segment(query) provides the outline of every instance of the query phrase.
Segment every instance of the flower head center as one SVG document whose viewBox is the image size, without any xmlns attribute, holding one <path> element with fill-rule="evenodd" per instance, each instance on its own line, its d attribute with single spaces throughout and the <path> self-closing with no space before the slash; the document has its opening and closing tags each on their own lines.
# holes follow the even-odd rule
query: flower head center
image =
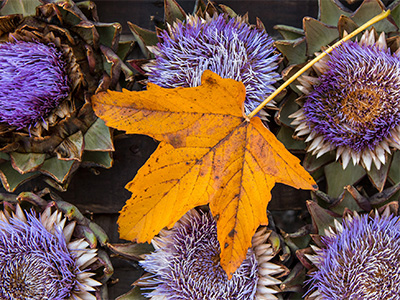
<svg viewBox="0 0 400 300">
<path fill-rule="evenodd" d="M 350 296 L 358 292 L 362 292 L 366 295 L 376 293 L 384 287 L 390 290 L 397 287 L 393 285 L 393 281 L 387 279 L 389 278 L 398 277 L 398 267 L 394 265 L 397 263 L 399 258 L 393 257 L 395 261 L 389 261 L 386 256 L 381 258 L 374 255 L 379 249 L 370 249 L 365 251 L 365 254 L 370 256 L 353 256 L 352 254 L 351 262 L 347 262 L 347 266 L 342 266 L 344 285 Z M 383 253 L 384 249 L 381 249 Z"/>
<path fill-rule="evenodd" d="M 369 123 L 376 118 L 381 114 L 381 99 L 382 91 L 373 89 L 358 89 L 351 91 L 343 98 L 342 103 L 342 110 L 343 114 L 347 116 L 347 119 L 351 122 L 355 122 L 360 124 L 364 124 Z"/>
<path fill-rule="evenodd" d="M 72 292 L 76 289 L 77 281 L 76 275 L 78 270 L 72 256 L 67 247 L 63 233 L 58 230 L 53 234 L 48 231 L 37 218 L 32 215 L 28 215 L 28 224 L 22 221 L 14 218 L 10 218 L 10 224 L 0 221 L 0 299 L 29 299 L 33 300 L 46 299 L 66 299 L 70 297 Z"/>
<path fill-rule="evenodd" d="M 214 266 L 219 266 L 220 264 L 220 256 L 217 254 L 213 255 L 215 256 L 211 256 L 211 260 L 214 264 Z"/>
<path fill-rule="evenodd" d="M 2 284 L 4 290 L 8 291 L 6 299 L 24 299 L 28 297 L 31 299 L 50 299 L 49 297 L 57 294 L 57 290 L 63 287 L 56 281 L 60 276 L 60 274 L 56 267 L 50 265 L 43 260 L 44 253 L 25 253 L 13 253 L 5 257 L 5 258 L 0 265 L 0 269 L 3 274 L 2 277 Z"/>
</svg>

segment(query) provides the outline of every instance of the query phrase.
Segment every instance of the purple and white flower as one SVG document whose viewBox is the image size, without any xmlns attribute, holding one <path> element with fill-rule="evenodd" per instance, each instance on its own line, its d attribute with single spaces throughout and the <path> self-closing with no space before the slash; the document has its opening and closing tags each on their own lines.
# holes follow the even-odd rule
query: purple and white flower
<svg viewBox="0 0 400 300">
<path fill-rule="evenodd" d="M 391 153 L 391 149 L 400 149 L 400 58 L 399 53 L 392 53 L 387 46 L 384 32 L 375 41 L 375 30 L 365 32 L 359 42 L 348 41 L 335 49 L 331 54 L 314 65 L 317 77 L 304 75 L 299 78 L 301 85 L 297 86 L 306 96 L 305 101 L 302 108 L 291 115 L 297 136 L 306 136 L 305 141 L 310 143 L 307 150 L 318 157 L 330 151 L 335 150 L 337 159 L 341 159 L 345 169 L 351 159 L 355 165 L 360 163 L 369 171 L 373 162 L 378 170 L 387 160 L 386 156 Z"/>
<path fill-rule="evenodd" d="M 0 121 L 16 127 L 18 129 L 35 126 L 39 122 L 45 122 L 45 117 L 60 104 L 62 100 L 68 96 L 70 90 L 66 69 L 66 64 L 63 60 L 62 55 L 53 45 L 34 42 L 17 41 L 12 43 L 0 43 Z"/>
<path fill-rule="evenodd" d="M 201 214 L 195 210 L 191 210 L 175 224 L 171 230 L 163 230 L 158 237 L 153 239 L 153 244 L 156 250 L 145 257 L 145 260 L 140 262 L 141 266 L 149 273 L 134 284 L 154 290 L 145 295 L 151 299 L 186 300 L 194 300 L 207 299 L 211 300 L 224 299 L 250 300 L 279 299 L 275 296 L 279 291 L 277 285 L 282 282 L 273 276 L 283 274 L 287 270 L 284 266 L 269 262 L 275 255 L 270 243 L 266 242 L 271 232 L 264 227 L 258 230 L 253 237 L 252 246 L 248 251 L 246 258 L 230 280 L 220 265 L 220 247 L 217 238 L 216 222 L 210 213 Z"/>
<path fill-rule="evenodd" d="M 279 79 L 279 75 L 276 71 L 280 57 L 273 46 L 273 41 L 264 30 L 248 25 L 240 17 L 228 19 L 223 15 L 203 19 L 197 16 L 188 16 L 186 21 L 175 23 L 166 30 L 162 31 L 159 37 L 162 41 L 150 49 L 155 56 L 154 60 L 144 68 L 148 71 L 149 81 L 165 88 L 188 87 L 193 87 L 201 85 L 201 75 L 206 70 L 210 70 L 225 78 L 229 78 L 243 82 L 246 88 L 245 114 L 249 114 L 253 110 L 270 94 L 276 89 L 272 85 Z"/>
<path fill-rule="evenodd" d="M 75 222 L 67 222 L 66 218 L 62 218 L 62 213 L 58 211 L 51 213 L 50 206 L 39 216 L 33 211 L 26 213 L 18 205 L 15 212 L 10 214 L 8 210 L 0 211 L 0 298 L 8 300 L 19 299 L 40 300 L 44 299 L 61 300 L 96 300 L 95 296 L 89 292 L 95 291 L 94 287 L 102 284 L 91 278 L 95 274 L 87 271 L 88 267 L 97 260 L 97 250 L 88 248 L 89 244 L 83 239 L 70 241 L 75 227 Z"/>
<path fill-rule="evenodd" d="M 399 299 L 400 283 L 400 217 L 389 214 L 387 210 L 380 216 L 377 212 L 374 217 L 368 215 L 350 214 L 343 218 L 342 224 L 336 221 L 334 228 L 330 227 L 321 238 L 322 247 L 313 246 L 314 255 L 306 255 L 317 269 L 311 273 L 310 286 L 307 299 L 320 300 L 364 299 L 377 300 L 381 299 L 390 300 Z"/>
</svg>

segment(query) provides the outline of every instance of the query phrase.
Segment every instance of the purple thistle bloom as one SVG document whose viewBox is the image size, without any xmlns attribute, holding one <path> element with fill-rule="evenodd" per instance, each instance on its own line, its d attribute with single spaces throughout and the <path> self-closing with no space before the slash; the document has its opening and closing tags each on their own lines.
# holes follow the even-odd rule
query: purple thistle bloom
<svg viewBox="0 0 400 300">
<path fill-rule="evenodd" d="M 68 299 L 76 283 L 75 277 L 78 270 L 72 257 L 69 251 L 64 237 L 62 231 L 57 230 L 54 235 L 47 231 L 41 223 L 32 213 L 27 215 L 27 223 L 14 218 L 10 218 L 10 223 L 0 222 L 0 299 Z"/>
<path fill-rule="evenodd" d="M 0 122 L 4 122 L 19 129 L 26 127 L 30 127 L 41 121 L 68 96 L 69 90 L 67 75 L 65 69 L 65 64 L 61 57 L 62 55 L 54 46 L 33 42 L 27 42 L 19 41 L 12 43 L 6 43 L 0 44 Z"/>
<path fill-rule="evenodd" d="M 154 299 L 185 300 L 200 300 L 204 299 L 215 300 L 229 299 L 244 300 L 279 299 L 274 296 L 280 290 L 274 286 L 282 282 L 272 276 L 286 271 L 284 267 L 268 262 L 275 256 L 270 244 L 266 243 L 270 233 L 265 228 L 257 232 L 253 238 L 253 247 L 248 250 L 247 257 L 229 280 L 219 261 L 220 247 L 217 238 L 216 222 L 210 213 L 199 214 L 196 210 L 191 210 L 170 230 L 163 230 L 158 238 L 154 238 L 153 241 L 156 251 L 146 256 L 144 261 L 139 262 L 146 271 L 154 273 L 141 278 L 137 284 L 154 290 L 146 294 L 147 297 Z"/>
<path fill-rule="evenodd" d="M 343 219 L 343 225 L 337 222 L 334 230 L 326 231 L 327 235 L 322 237 L 323 248 L 314 247 L 316 255 L 308 256 L 317 268 L 311 275 L 311 291 L 310 299 L 325 299 L 334 300 L 351 299 L 390 300 L 399 299 L 400 283 L 400 217 L 391 215 L 385 216 L 377 214 L 373 218 L 367 215 L 359 216 L 356 212 L 353 217 L 349 216 Z"/>
<path fill-rule="evenodd" d="M 314 65 L 320 77 L 303 76 L 299 78 L 300 86 L 298 86 L 306 95 L 306 100 L 302 108 L 290 116 L 296 119 L 291 124 L 297 126 L 296 131 L 298 136 L 308 135 L 306 142 L 311 142 L 307 150 L 320 156 L 329 151 L 336 150 L 337 158 L 342 157 L 343 167 L 346 167 L 351 158 L 354 164 L 361 163 L 369 171 L 373 161 L 378 170 L 386 161 L 385 152 L 390 154 L 390 147 L 400 149 L 400 57 L 398 53 L 391 53 L 387 46 L 384 32 L 375 43 L 375 31 L 367 31 L 359 42 L 348 41 L 338 47 L 327 57 Z"/>
<path fill-rule="evenodd" d="M 246 88 L 245 114 L 249 114 L 253 110 L 270 94 L 276 89 L 272 85 L 279 79 L 279 75 L 276 71 L 280 55 L 274 52 L 273 41 L 265 31 L 251 26 L 245 23 L 239 18 L 226 19 L 223 14 L 206 20 L 196 16 L 189 16 L 185 22 L 176 24 L 159 34 L 162 41 L 150 50 L 155 54 L 155 60 L 147 66 L 148 70 L 149 81 L 165 88 L 188 87 L 193 87 L 201 85 L 201 75 L 206 70 L 210 70 L 225 78 L 229 78 L 243 82 Z"/>
<path fill-rule="evenodd" d="M 40 300 L 44 299 L 61 300 L 66 299 L 70 300 L 85 299 L 96 300 L 95 296 L 88 292 L 94 290 L 93 286 L 102 285 L 90 277 L 95 274 L 86 272 L 86 268 L 97 259 L 96 249 L 87 249 L 88 243 L 83 240 L 70 241 L 72 233 L 75 227 L 75 222 L 71 222 L 66 227 L 66 218 L 62 219 L 62 214 L 57 211 L 52 214 L 49 206 L 38 218 L 35 212 L 24 213 L 18 205 L 16 211 L 12 216 L 6 211 L 0 213 L 0 299 L 10 300 L 19 299 Z"/>
<path fill-rule="evenodd" d="M 383 140 L 390 136 L 390 131 L 400 123 L 400 57 L 391 54 L 389 50 L 384 50 L 371 46 L 362 46 L 355 42 L 350 41 L 342 45 L 333 51 L 327 64 L 329 70 L 320 76 L 320 83 L 308 97 L 303 107 L 308 121 L 315 131 L 337 147 L 344 146 L 358 152 L 368 148 L 372 150 Z"/>
</svg>

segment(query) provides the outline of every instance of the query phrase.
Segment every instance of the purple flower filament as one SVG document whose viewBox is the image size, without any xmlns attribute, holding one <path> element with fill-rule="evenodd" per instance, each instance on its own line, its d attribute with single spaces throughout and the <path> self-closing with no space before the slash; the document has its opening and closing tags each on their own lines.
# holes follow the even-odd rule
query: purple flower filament
<svg viewBox="0 0 400 300">
<path fill-rule="evenodd" d="M 65 69 L 65 63 L 62 59 L 62 55 L 53 45 L 46 45 L 35 42 L 25 42 L 19 41 L 12 43 L 6 43 L 0 44 L 0 122 L 4 122 L 19 129 L 34 126 L 37 122 L 44 121 L 45 117 L 55 108 L 59 105 L 62 100 L 67 97 L 70 89 L 68 85 L 68 80 Z"/>
</svg>

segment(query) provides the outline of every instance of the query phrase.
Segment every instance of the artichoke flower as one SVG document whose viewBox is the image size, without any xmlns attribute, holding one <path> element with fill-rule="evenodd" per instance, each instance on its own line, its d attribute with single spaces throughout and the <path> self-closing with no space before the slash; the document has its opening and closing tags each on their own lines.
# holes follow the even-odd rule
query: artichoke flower
<svg viewBox="0 0 400 300">
<path fill-rule="evenodd" d="M 308 208 L 313 220 L 314 232 L 311 236 L 315 244 L 308 248 L 296 251 L 300 260 L 308 270 L 308 278 L 306 282 L 308 290 L 304 298 L 308 300 L 319 299 L 397 299 L 399 290 L 397 278 L 400 274 L 398 263 L 400 258 L 399 231 L 398 201 L 391 202 L 377 209 L 366 212 L 362 210 L 358 212 L 345 208 L 342 216 L 330 210 L 323 209 L 316 202 L 308 201 Z M 353 188 L 348 186 L 349 192 Z"/>
<path fill-rule="evenodd" d="M 382 191 L 386 184 L 396 185 L 399 181 L 395 168 L 399 163 L 400 135 L 398 84 L 399 43 L 398 26 L 400 20 L 397 12 L 400 8 L 397 1 L 389 6 L 393 15 L 375 24 L 373 28 L 338 47 L 295 81 L 291 86 L 293 92 L 283 101 L 276 118 L 282 126 L 277 137 L 290 149 L 308 151 L 302 165 L 318 179 L 325 175 L 329 194 L 337 198 L 343 191 L 345 185 L 358 183 L 366 174 L 377 190 Z M 353 31 L 372 17 L 387 9 L 380 0 L 364 0 L 354 12 L 337 0 L 319 1 L 319 19 L 308 17 L 303 18 L 303 29 L 280 25 L 275 26 L 285 39 L 276 41 L 275 45 L 283 54 L 288 65 L 282 74 L 285 80 L 303 65 L 342 37 Z"/>
<path fill-rule="evenodd" d="M 155 299 L 240 299 L 281 299 L 279 284 L 283 282 L 279 279 L 290 271 L 280 262 L 277 254 L 281 252 L 282 245 L 276 233 L 265 227 L 260 227 L 252 238 L 252 247 L 248 250 L 247 257 L 229 280 L 219 262 L 220 248 L 217 238 L 216 223 L 212 216 L 209 212 L 200 212 L 193 209 L 184 216 L 170 229 L 164 229 L 152 241 L 155 250 L 150 253 L 147 245 L 129 243 L 109 245 L 110 249 L 121 256 L 140 260 L 139 264 L 147 271 L 141 278 L 134 283 L 135 288 L 126 294 L 119 297 L 118 300 L 129 299 L 129 296 L 143 294 L 146 298 Z M 136 257 L 132 256 L 136 252 Z"/>
<path fill-rule="evenodd" d="M 295 132 L 297 136 L 307 136 L 306 142 L 311 142 L 307 150 L 318 157 L 332 150 L 336 150 L 336 159 L 340 158 L 345 169 L 351 159 L 355 165 L 361 163 L 366 170 L 370 171 L 373 162 L 378 170 L 386 161 L 386 156 L 391 154 L 391 149 L 400 151 L 400 71 L 400 49 L 393 53 L 387 47 L 386 40 L 383 32 L 375 41 L 376 32 L 372 30 L 364 33 L 359 42 L 350 41 L 336 48 L 329 58 L 318 62 L 314 67 L 321 74 L 317 77 L 308 75 L 298 79 L 302 84 L 297 87 L 307 96 L 302 108 L 289 116 L 295 119 L 291 124 L 296 126 Z"/>
<path fill-rule="evenodd" d="M 164 30 L 160 29 L 152 34 L 131 23 L 129 25 L 137 41 L 142 44 L 144 53 L 153 58 L 147 63 L 141 62 L 141 68 L 148 77 L 148 81 L 165 88 L 188 87 L 194 87 L 201 84 L 201 76 L 205 70 L 210 70 L 224 78 L 230 78 L 243 82 L 246 88 L 246 99 L 244 105 L 244 112 L 248 114 L 264 101 L 266 97 L 276 90 L 274 84 L 281 78 L 276 71 L 281 60 L 280 55 L 273 46 L 273 41 L 266 32 L 262 23 L 258 20 L 257 25 L 250 25 L 246 16 L 242 17 L 238 16 L 229 8 L 225 6 L 216 7 L 210 3 L 205 7 L 201 7 L 192 15 L 187 15 L 179 5 L 173 0 L 165 0 L 165 21 Z M 274 108 L 274 102 L 269 102 L 270 108 Z"/>
<path fill-rule="evenodd" d="M 11 43 L 8 42 L 0 44 L 0 64 L 2 72 L 1 81 L 2 87 L 0 98 L 0 105 L 2 109 L 0 113 L 0 121 L 14 127 L 18 130 L 27 127 L 32 127 L 34 123 L 42 122 L 47 115 L 58 106 L 62 100 L 68 96 L 70 89 L 67 75 L 65 71 L 66 65 L 57 49 L 51 45 L 47 45 L 35 42 L 16 41 Z"/>
<path fill-rule="evenodd" d="M 107 288 L 105 284 L 114 271 L 107 255 L 96 245 L 98 241 L 104 245 L 107 241 L 107 237 L 102 229 L 81 215 L 77 208 L 61 200 L 49 202 L 37 195 L 29 192 L 24 192 L 18 196 L 1 194 L 3 209 L 0 213 L 0 299 L 66 299 L 71 300 L 94 299 L 107 299 Z M 31 208 L 26 207 L 29 203 Z"/>
<path fill-rule="evenodd" d="M 246 88 L 245 113 L 248 114 L 253 110 L 270 94 L 276 89 L 271 85 L 276 82 L 279 76 L 276 70 L 278 66 L 279 54 L 273 53 L 275 49 L 272 45 L 272 40 L 263 29 L 252 28 L 238 17 L 226 21 L 226 16 L 222 15 L 203 18 L 191 15 L 182 23 L 175 23 L 170 27 L 159 34 L 160 43 L 150 49 L 155 58 L 151 63 L 144 66 L 150 81 L 165 88 L 186 87 L 193 87 L 201 85 L 201 76 L 205 70 L 210 70 L 225 78 L 230 78 L 243 82 Z"/>
<path fill-rule="evenodd" d="M 42 6 L 37 1 L 10 3 L 14 1 L 3 1 L 0 13 L 0 98 L 0 178 L 6 191 L 13 191 L 22 183 L 41 174 L 45 175 L 45 181 L 61 190 L 66 190 L 72 174 L 80 166 L 111 168 L 112 164 L 112 151 L 114 150 L 111 131 L 93 112 L 89 100 L 91 95 L 101 90 L 109 88 L 120 88 L 119 79 L 132 80 L 133 73 L 122 61 L 130 47 L 130 43 L 119 46 L 120 24 L 116 23 L 107 24 L 98 22 L 97 15 L 94 3 L 90 1 L 77 5 L 72 1 L 43 1 Z M 115 53 L 118 49 L 121 58 Z"/>
</svg>

